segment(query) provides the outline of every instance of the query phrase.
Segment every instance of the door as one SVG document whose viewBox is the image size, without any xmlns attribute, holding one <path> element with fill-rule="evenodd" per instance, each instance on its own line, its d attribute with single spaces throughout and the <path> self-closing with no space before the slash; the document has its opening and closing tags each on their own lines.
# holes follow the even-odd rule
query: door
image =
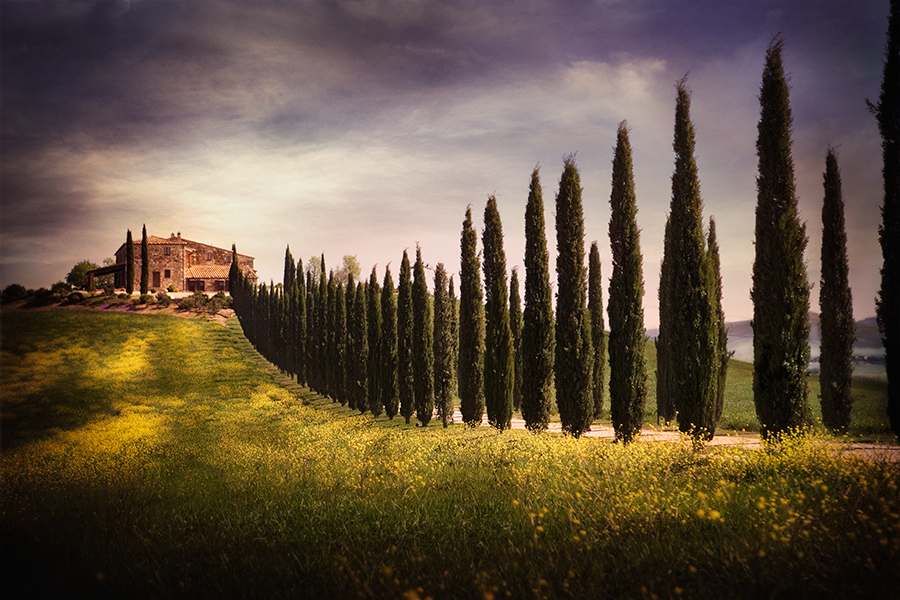
<svg viewBox="0 0 900 600">
<path fill-rule="evenodd" d="M 158 289 L 161 285 L 160 272 L 155 270 L 152 274 L 152 287 Z"/>
</svg>

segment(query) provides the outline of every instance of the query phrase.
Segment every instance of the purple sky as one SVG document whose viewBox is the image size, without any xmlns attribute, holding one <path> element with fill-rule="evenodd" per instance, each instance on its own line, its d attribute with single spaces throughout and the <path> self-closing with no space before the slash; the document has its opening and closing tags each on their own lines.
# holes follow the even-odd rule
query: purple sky
<svg viewBox="0 0 900 600">
<path fill-rule="evenodd" d="M 611 273 L 608 233 L 611 163 L 617 123 L 627 119 L 631 134 L 644 265 L 646 326 L 657 326 L 657 293 L 664 223 L 671 195 L 675 85 L 687 72 L 705 217 L 715 216 L 722 253 L 726 319 L 749 320 L 754 227 L 758 95 L 766 47 L 776 33 L 783 35 L 794 122 L 793 151 L 800 208 L 810 238 L 806 258 L 817 312 L 824 159 L 829 144 L 837 148 L 842 177 L 856 318 L 873 316 L 881 262 L 877 235 L 882 197 L 880 138 L 864 99 L 878 100 L 889 0 L 498 2 L 377 1 L 311 2 L 141 1 L 129 2 L 2 2 L 2 99 L 0 285 L 51 286 L 81 259 L 100 263 L 124 242 L 126 229 L 163 236 L 179 231 L 185 237 L 254 255 L 260 279 L 280 281 L 286 244 L 302 259 L 325 252 L 327 266 L 337 266 L 344 254 L 356 254 L 365 274 L 390 262 L 395 279 L 403 249 L 421 244 L 424 261 L 458 272 L 460 227 L 469 203 L 480 229 L 487 195 L 496 194 L 503 223 L 508 267 L 523 270 L 525 205 L 532 168 L 540 163 L 551 257 L 555 256 L 554 203 L 564 156 L 576 151 L 583 189 L 587 245 L 599 241 L 605 282 Z"/>
</svg>

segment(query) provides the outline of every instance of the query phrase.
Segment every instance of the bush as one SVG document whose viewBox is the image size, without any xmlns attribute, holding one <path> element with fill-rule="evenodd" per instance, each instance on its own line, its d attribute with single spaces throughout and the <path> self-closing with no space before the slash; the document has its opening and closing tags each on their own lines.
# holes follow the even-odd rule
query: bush
<svg viewBox="0 0 900 600">
<path fill-rule="evenodd" d="M 167 289 L 168 292 L 174 293 L 179 292 L 179 290 L 174 284 L 170 284 Z"/>
<path fill-rule="evenodd" d="M 71 304 L 79 303 L 83 301 L 87 295 L 87 293 L 82 291 L 76 291 L 71 293 L 66 297 L 66 301 Z"/>
<path fill-rule="evenodd" d="M 232 305 L 232 300 L 230 296 L 226 296 L 221 290 L 210 299 L 206 309 L 211 313 L 216 313 L 225 308 L 230 308 Z"/>
<path fill-rule="evenodd" d="M 104 286 L 102 291 L 105 296 L 111 297 L 115 295 L 115 291 L 113 286 L 110 284 Z"/>
<path fill-rule="evenodd" d="M 124 293 L 119 293 L 117 297 L 122 300 L 126 300 L 130 298 L 131 296 L 132 295 L 122 292 Z"/>
<path fill-rule="evenodd" d="M 137 305 L 142 305 L 152 303 L 154 300 L 154 296 L 148 293 L 146 294 L 141 294 L 136 302 Z"/>
<path fill-rule="evenodd" d="M 25 287 L 19 284 L 11 284 L 4 288 L 0 297 L 0 302 L 7 303 L 22 300 L 28 297 L 28 292 Z"/>
<path fill-rule="evenodd" d="M 205 293 L 199 291 L 178 301 L 177 305 L 179 310 L 200 310 L 206 307 L 209 300 Z"/>
<path fill-rule="evenodd" d="M 167 295 L 165 291 L 161 291 L 156 294 L 157 301 L 161 306 L 166 307 L 170 306 L 172 301 L 171 297 Z"/>
<path fill-rule="evenodd" d="M 57 296 L 62 297 L 68 295 L 72 291 L 73 287 L 72 285 L 68 283 L 63 281 L 55 282 L 51 287 L 51 294 Z"/>
</svg>

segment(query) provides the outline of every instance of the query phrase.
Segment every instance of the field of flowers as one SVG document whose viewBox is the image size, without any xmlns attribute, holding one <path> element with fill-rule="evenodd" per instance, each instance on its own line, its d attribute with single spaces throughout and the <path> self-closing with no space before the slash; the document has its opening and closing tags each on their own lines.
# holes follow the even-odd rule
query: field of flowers
<svg viewBox="0 0 900 600">
<path fill-rule="evenodd" d="M 639 442 L 626 447 L 602 440 L 458 426 L 419 428 L 306 405 L 322 403 L 311 391 L 289 391 L 250 347 L 238 330 L 192 319 L 68 310 L 11 312 L 2 314 L 2 425 L 0 536 L 6 558 L 4 584 L 20 597 L 102 597 L 571 598 L 900 597 L 900 465 L 844 456 L 823 439 L 798 439 L 764 452 L 718 446 L 694 453 L 689 444 Z"/>
</svg>

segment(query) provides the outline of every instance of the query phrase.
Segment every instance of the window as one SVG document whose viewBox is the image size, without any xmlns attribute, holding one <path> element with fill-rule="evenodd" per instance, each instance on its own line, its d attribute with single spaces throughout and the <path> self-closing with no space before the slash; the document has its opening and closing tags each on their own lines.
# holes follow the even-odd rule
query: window
<svg viewBox="0 0 900 600">
<path fill-rule="evenodd" d="M 164 255 L 166 256 L 170 256 L 171 252 L 171 248 L 169 247 L 164 247 Z"/>
<path fill-rule="evenodd" d="M 165 270 L 164 271 L 164 277 L 168 279 L 169 278 L 171 278 L 171 271 L 167 269 Z"/>
<path fill-rule="evenodd" d="M 206 255 L 206 260 L 208 261 L 212 260 L 212 254 L 211 252 L 207 252 Z"/>
<path fill-rule="evenodd" d="M 232 257 L 233 256 L 229 255 L 227 257 L 227 264 L 231 264 L 232 262 Z"/>
</svg>

